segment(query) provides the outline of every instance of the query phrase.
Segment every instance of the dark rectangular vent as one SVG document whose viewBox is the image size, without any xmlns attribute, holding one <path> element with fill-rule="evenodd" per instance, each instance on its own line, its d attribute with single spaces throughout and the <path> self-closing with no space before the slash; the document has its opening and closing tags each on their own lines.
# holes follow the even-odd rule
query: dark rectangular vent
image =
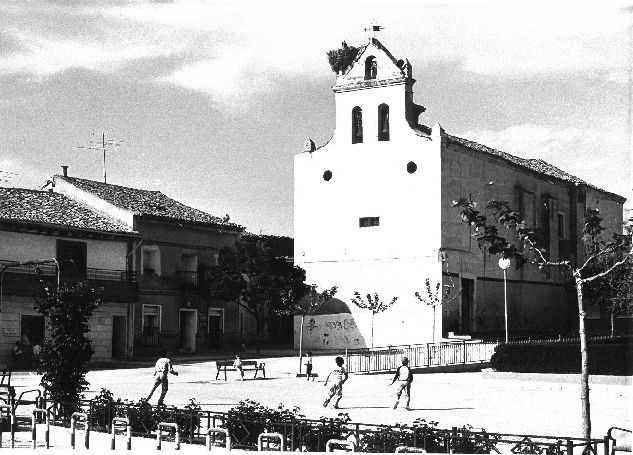
<svg viewBox="0 0 633 455">
<path fill-rule="evenodd" d="M 366 227 L 379 226 L 379 217 L 363 217 L 359 218 L 359 227 Z"/>
</svg>

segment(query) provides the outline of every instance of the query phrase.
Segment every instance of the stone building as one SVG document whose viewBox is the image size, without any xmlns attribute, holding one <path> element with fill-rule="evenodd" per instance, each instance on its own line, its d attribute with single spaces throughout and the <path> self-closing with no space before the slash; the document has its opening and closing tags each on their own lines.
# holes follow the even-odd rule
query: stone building
<svg viewBox="0 0 633 455">
<path fill-rule="evenodd" d="M 426 109 L 414 102 L 412 65 L 406 60 L 397 60 L 376 38 L 371 38 L 358 52 L 352 62 L 338 72 L 334 88 L 337 126 L 330 140 L 319 148 L 308 138 L 303 151 L 295 157 L 295 263 L 307 270 L 307 282 L 326 288 L 338 285 L 338 310 L 314 316 L 307 331 L 307 347 L 336 348 L 370 346 L 370 313 L 350 304 L 354 292 L 377 294 L 384 300 L 399 297 L 393 307 L 375 318 L 374 345 L 379 346 L 437 341 L 450 332 L 490 336 L 504 333 L 503 276 L 495 258 L 483 254 L 472 240 L 469 226 L 461 223 L 458 210 L 451 208 L 451 202 L 463 196 L 483 203 L 492 199 L 508 201 L 521 212 L 525 220 L 541 231 L 552 259 L 565 258 L 579 261 L 584 253 L 581 237 L 585 208 L 598 208 L 609 232 L 621 229 L 623 197 L 598 188 L 543 161 L 520 158 L 447 133 L 439 124 L 429 127 L 418 123 L 418 116 Z M 575 293 L 568 286 L 567 278 L 554 270 L 547 274 L 532 266 L 508 270 L 509 329 L 512 334 L 561 332 L 572 329 L 576 321 Z M 418 291 L 424 295 L 425 279 L 453 287 L 458 297 L 435 312 L 413 295 Z"/>
<path fill-rule="evenodd" d="M 55 175 L 48 187 L 139 233 L 140 237 L 130 252 L 131 269 L 137 274 L 139 286 L 138 304 L 134 307 L 134 328 L 135 352 L 137 356 L 154 355 L 159 346 L 174 352 L 189 353 L 202 353 L 226 347 L 239 346 L 250 323 L 237 306 L 209 298 L 205 280 L 205 269 L 216 265 L 220 248 L 232 245 L 242 235 L 243 227 L 185 205 L 159 192 L 116 185 L 68 176 L 65 170 L 65 175 Z"/>
<path fill-rule="evenodd" d="M 46 336 L 46 325 L 44 316 L 34 310 L 34 300 L 40 288 L 40 279 L 54 284 L 58 281 L 84 280 L 101 289 L 102 303 L 98 306 L 90 320 L 90 334 L 94 350 L 93 361 L 104 361 L 132 356 L 134 343 L 132 320 L 134 306 L 138 296 L 138 287 L 135 274 L 131 271 L 128 256 L 141 237 L 132 228 L 98 214 L 62 195 L 50 192 L 0 187 L 0 363 L 12 365 L 12 349 L 17 341 L 21 341 L 27 364 L 34 345 L 42 344 Z"/>
</svg>

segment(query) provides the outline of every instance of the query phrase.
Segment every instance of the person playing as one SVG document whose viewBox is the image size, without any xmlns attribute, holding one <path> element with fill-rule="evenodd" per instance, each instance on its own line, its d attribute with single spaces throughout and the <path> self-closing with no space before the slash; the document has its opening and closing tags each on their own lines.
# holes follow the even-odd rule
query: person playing
<svg viewBox="0 0 633 455">
<path fill-rule="evenodd" d="M 390 385 L 392 385 L 397 382 L 396 399 L 393 409 L 396 409 L 399 403 L 402 393 L 404 392 L 406 399 L 406 404 L 405 409 L 410 411 L 410 395 L 411 383 L 413 380 L 413 374 L 408 364 L 410 360 L 406 357 L 402 357 L 402 365 L 398 368 Z"/>
<path fill-rule="evenodd" d="M 327 407 L 330 401 L 335 394 L 337 397 L 334 406 L 335 409 L 339 409 L 339 403 L 342 397 L 342 387 L 348 378 L 348 374 L 346 370 L 343 366 L 344 360 L 342 357 L 338 356 L 334 359 L 337 367 L 330 372 L 326 379 L 324 386 L 327 386 L 331 376 L 333 379 L 333 384 L 328 392 L 328 396 L 322 406 Z"/>
<path fill-rule="evenodd" d="M 307 380 L 309 381 L 310 379 L 313 367 L 312 352 L 308 351 L 306 355 L 307 356 L 306 365 L 306 370 Z"/>
<path fill-rule="evenodd" d="M 244 381 L 244 374 L 242 366 L 242 363 L 240 355 L 236 355 L 236 358 L 234 362 L 233 366 L 236 370 L 240 372 L 241 377 L 241 381 Z"/>
<path fill-rule="evenodd" d="M 157 361 L 154 368 L 154 383 L 145 401 L 149 401 L 157 387 L 161 384 L 162 390 L 157 405 L 159 406 L 163 405 L 163 401 L 168 390 L 168 374 L 170 373 L 177 376 L 178 374 L 173 368 L 170 359 L 167 357 L 168 353 L 164 348 L 159 351 L 160 358 Z"/>
</svg>

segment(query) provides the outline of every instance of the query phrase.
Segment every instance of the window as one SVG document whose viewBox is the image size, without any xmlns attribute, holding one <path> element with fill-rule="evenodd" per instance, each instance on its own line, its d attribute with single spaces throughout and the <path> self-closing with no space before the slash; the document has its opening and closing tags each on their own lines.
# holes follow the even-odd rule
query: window
<svg viewBox="0 0 633 455">
<path fill-rule="evenodd" d="M 366 227 L 379 226 L 379 217 L 363 217 L 359 218 L 359 227 Z"/>
<path fill-rule="evenodd" d="M 84 278 L 86 275 L 87 257 L 87 244 L 84 242 L 61 240 L 57 240 L 57 259 L 59 263 L 61 275 L 62 273 L 66 279 L 73 279 Z"/>
<path fill-rule="evenodd" d="M 160 275 L 161 268 L 160 267 L 160 251 L 158 246 L 152 245 L 144 245 L 142 248 L 142 274 L 153 274 Z"/>
<path fill-rule="evenodd" d="M 143 344 L 147 346 L 157 346 L 159 343 L 159 336 L 161 328 L 161 317 L 162 307 L 159 305 L 151 305 L 143 304 L 142 311 L 142 322 Z"/>
<path fill-rule="evenodd" d="M 558 236 L 559 240 L 563 240 L 566 238 L 565 219 L 564 214 L 559 212 L 557 217 L 558 223 L 558 228 L 557 226 L 558 232 Z"/>
<path fill-rule="evenodd" d="M 197 254 L 193 253 L 181 253 L 180 259 L 179 270 L 179 282 L 180 286 L 189 287 L 198 285 L 198 267 Z"/>
<path fill-rule="evenodd" d="M 378 108 L 378 141 L 390 141 L 389 124 L 389 106 L 385 104 L 381 104 Z"/>
<path fill-rule="evenodd" d="M 362 109 L 357 106 L 352 109 L 352 144 L 359 143 L 363 143 L 363 137 L 362 114 Z"/>
<path fill-rule="evenodd" d="M 365 79 L 375 79 L 377 75 L 377 63 L 374 56 L 369 56 L 365 61 Z"/>
</svg>

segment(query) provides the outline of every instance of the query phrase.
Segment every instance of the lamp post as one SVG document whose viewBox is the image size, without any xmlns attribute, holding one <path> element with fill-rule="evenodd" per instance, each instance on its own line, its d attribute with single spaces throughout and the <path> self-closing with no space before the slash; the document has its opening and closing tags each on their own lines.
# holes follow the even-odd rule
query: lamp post
<svg viewBox="0 0 633 455">
<path fill-rule="evenodd" d="M 510 266 L 511 262 L 509 258 L 500 258 L 498 262 L 499 267 L 503 270 L 504 288 L 504 303 L 505 325 L 505 341 L 507 344 L 509 340 L 508 327 L 508 318 L 507 295 L 507 288 L 506 271 Z"/>
</svg>

